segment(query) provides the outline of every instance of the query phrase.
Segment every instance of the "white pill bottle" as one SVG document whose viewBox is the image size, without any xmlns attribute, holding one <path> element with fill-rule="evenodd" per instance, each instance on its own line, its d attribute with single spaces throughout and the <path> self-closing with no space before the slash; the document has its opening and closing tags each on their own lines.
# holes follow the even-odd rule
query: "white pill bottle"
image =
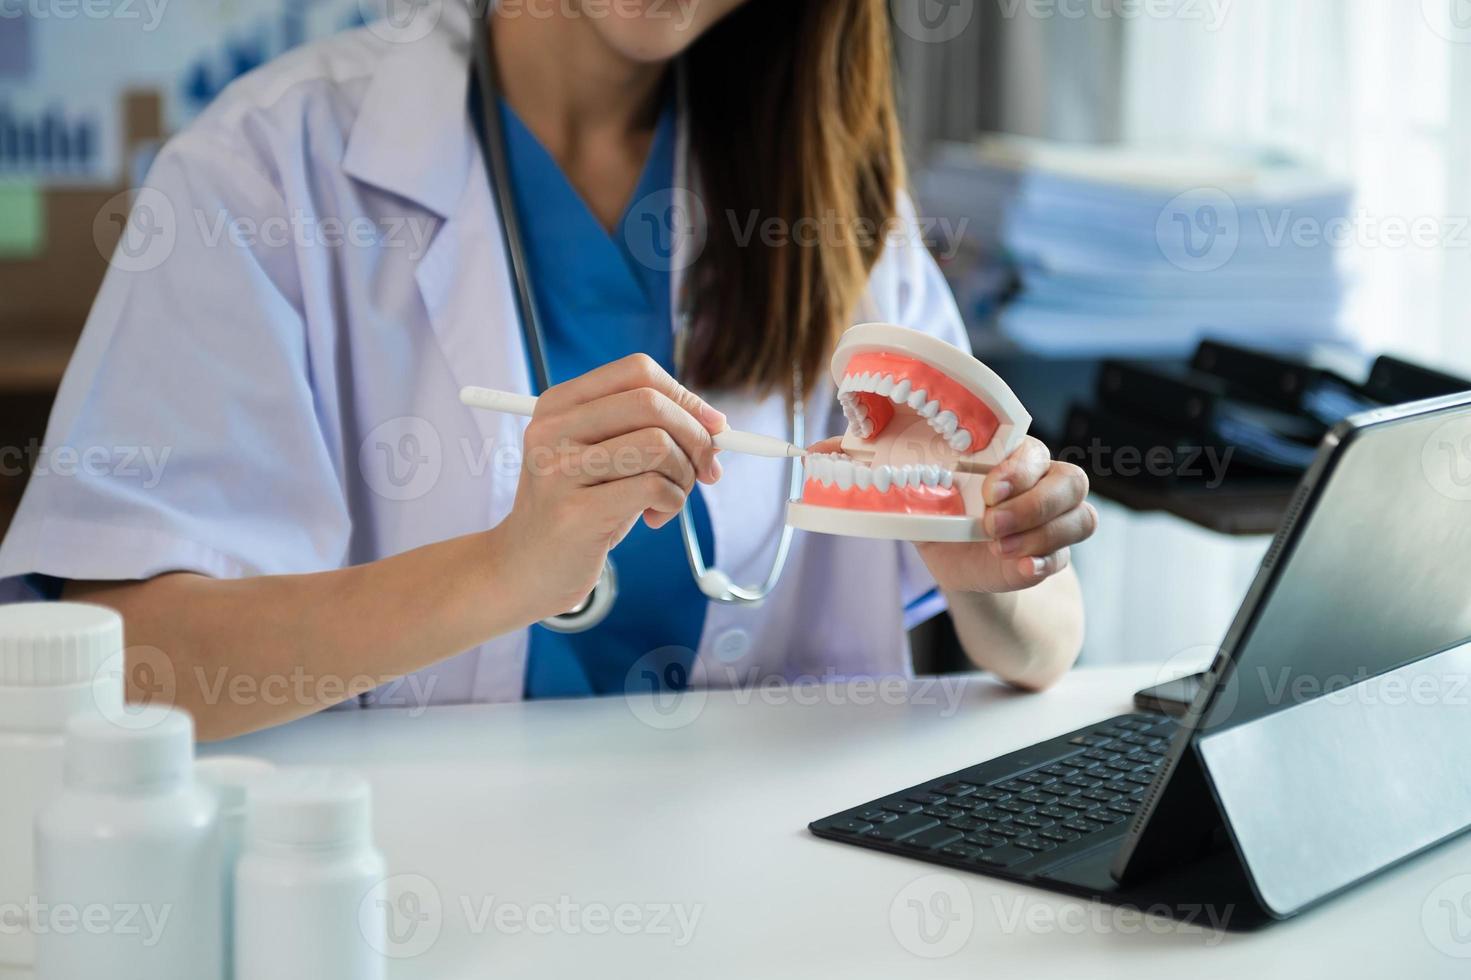
<svg viewBox="0 0 1471 980">
<path fill-rule="evenodd" d="M 75 716 L 67 730 L 65 787 L 60 797 L 38 814 L 36 829 L 38 899 L 36 979 L 45 980 L 221 980 L 223 967 L 222 865 L 215 793 L 195 782 L 193 770 L 193 724 L 187 712 L 160 706 L 130 709 L 117 719 Z"/>
<path fill-rule="evenodd" d="M 35 904 L 33 829 L 38 812 L 62 794 L 65 728 L 74 714 L 118 716 L 123 709 L 122 620 L 115 611 L 90 604 L 56 602 L 0 605 L 0 970 L 30 968 L 34 959 L 34 940 L 29 927 Z"/>
<path fill-rule="evenodd" d="M 386 911 L 381 903 L 386 872 L 384 859 L 371 840 L 371 795 L 367 782 L 355 775 L 326 769 L 288 767 L 250 787 L 245 848 L 235 870 L 235 980 L 381 980 L 385 973 Z"/>
<path fill-rule="evenodd" d="M 196 779 L 214 791 L 219 805 L 222 852 L 222 902 L 225 927 L 223 961 L 226 980 L 233 977 L 233 959 L 234 879 L 235 869 L 244 846 L 248 794 L 251 787 L 270 777 L 276 770 L 275 766 L 266 760 L 251 757 L 222 755 L 199 759 L 195 766 Z"/>
</svg>

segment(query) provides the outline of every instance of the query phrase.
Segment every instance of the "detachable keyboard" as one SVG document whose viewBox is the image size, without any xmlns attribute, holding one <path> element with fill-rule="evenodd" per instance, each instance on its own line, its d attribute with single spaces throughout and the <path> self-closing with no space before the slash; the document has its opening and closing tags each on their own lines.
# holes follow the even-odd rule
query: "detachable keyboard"
<svg viewBox="0 0 1471 980">
<path fill-rule="evenodd" d="M 811 823 L 810 830 L 819 836 L 958 868 L 1025 879 L 1035 872 L 1123 837 L 1129 822 L 1157 775 L 1178 725 L 1165 715 L 1127 714 L 980 764 L 940 777 Z"/>
</svg>

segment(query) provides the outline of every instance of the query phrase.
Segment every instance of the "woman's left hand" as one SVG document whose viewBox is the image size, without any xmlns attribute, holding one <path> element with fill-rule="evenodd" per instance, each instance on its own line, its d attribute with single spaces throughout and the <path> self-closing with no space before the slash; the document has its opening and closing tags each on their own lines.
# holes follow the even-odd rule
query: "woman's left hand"
<svg viewBox="0 0 1471 980">
<path fill-rule="evenodd" d="M 1045 445 L 1029 435 L 1015 451 L 985 477 L 982 496 L 987 506 L 982 522 L 992 541 L 973 543 L 916 543 L 918 551 L 942 590 L 953 592 L 1004 593 L 1030 588 L 1069 567 L 1070 547 L 1091 537 L 1098 524 L 1098 512 L 1086 499 L 1090 482 L 1077 465 L 1054 461 Z"/>
</svg>

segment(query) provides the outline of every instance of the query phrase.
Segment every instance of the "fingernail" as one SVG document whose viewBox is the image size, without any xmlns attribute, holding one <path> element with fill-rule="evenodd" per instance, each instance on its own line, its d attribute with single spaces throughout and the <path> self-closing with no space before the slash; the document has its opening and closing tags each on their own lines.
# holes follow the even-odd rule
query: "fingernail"
<svg viewBox="0 0 1471 980">
<path fill-rule="evenodd" d="M 1024 574 L 1028 573 L 1035 578 L 1044 575 L 1046 571 L 1047 565 L 1046 559 L 1036 557 L 1023 560 L 1023 570 Z"/>
<path fill-rule="evenodd" d="M 1003 537 L 999 542 L 1000 547 L 1003 555 L 1011 555 L 1017 552 L 1020 548 L 1022 544 L 1022 535 L 1013 535 L 1008 537 Z"/>
<path fill-rule="evenodd" d="M 699 416 L 701 420 L 710 430 L 714 434 L 725 430 L 728 426 L 727 416 L 702 400 L 700 403 Z"/>
<path fill-rule="evenodd" d="M 1009 498 L 1012 492 L 1012 487 L 1009 482 L 1002 480 L 991 485 L 991 499 L 987 502 L 992 506 L 999 504 Z"/>
<path fill-rule="evenodd" d="M 992 515 L 992 533 L 994 537 L 1004 538 L 1016 531 L 1018 522 L 1015 514 L 1007 510 L 993 510 Z"/>
<path fill-rule="evenodd" d="M 708 477 L 707 483 L 713 484 L 718 481 L 723 474 L 723 467 L 717 456 L 712 455 L 710 459 L 710 464 L 707 471 Z"/>
</svg>

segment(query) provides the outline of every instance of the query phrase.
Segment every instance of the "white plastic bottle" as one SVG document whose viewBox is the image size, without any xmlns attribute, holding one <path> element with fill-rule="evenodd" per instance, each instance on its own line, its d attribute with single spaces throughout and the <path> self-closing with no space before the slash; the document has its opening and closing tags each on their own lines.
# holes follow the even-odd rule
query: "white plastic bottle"
<svg viewBox="0 0 1471 980">
<path fill-rule="evenodd" d="M 385 974 L 386 914 L 377 901 L 385 875 L 385 862 L 372 842 L 370 789 L 362 778 L 330 769 L 284 769 L 251 789 L 245 850 L 236 868 L 235 921 L 235 980 L 380 980 Z"/>
<path fill-rule="evenodd" d="M 215 756 L 197 760 L 195 768 L 196 778 L 214 791 L 219 807 L 222 853 L 223 963 L 226 980 L 233 976 L 233 900 L 235 867 L 243 849 L 249 789 L 276 772 L 275 766 L 266 760 L 243 756 Z"/>
<path fill-rule="evenodd" d="M 156 706 L 131 710 L 119 720 L 77 716 L 67 726 L 66 785 L 62 795 L 40 813 L 36 825 L 38 894 L 36 979 L 48 980 L 221 980 L 223 967 L 221 844 L 214 793 L 193 779 L 193 720 L 181 710 Z"/>
<path fill-rule="evenodd" d="M 62 793 L 64 737 L 67 721 L 76 713 L 118 715 L 124 699 L 122 670 L 103 670 L 112 662 L 119 666 L 123 640 L 123 622 L 116 612 L 96 605 L 61 602 L 0 605 L 0 968 L 28 968 L 34 960 L 34 939 L 28 926 L 35 901 L 33 830 L 37 813 Z"/>
</svg>

